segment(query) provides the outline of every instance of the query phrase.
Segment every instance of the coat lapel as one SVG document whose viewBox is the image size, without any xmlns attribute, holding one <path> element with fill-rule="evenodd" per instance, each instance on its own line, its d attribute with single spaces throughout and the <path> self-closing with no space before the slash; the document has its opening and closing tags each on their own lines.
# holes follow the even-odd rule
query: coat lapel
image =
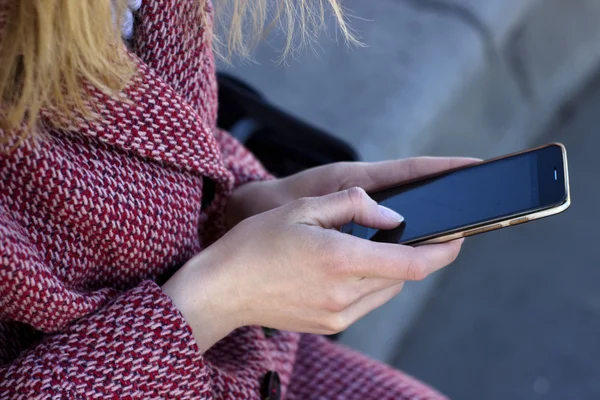
<svg viewBox="0 0 600 400">
<path fill-rule="evenodd" d="M 214 136 L 216 128 L 217 93 L 214 60 L 209 35 L 204 35 L 205 24 L 211 25 L 212 6 L 202 0 L 144 0 L 138 16 L 136 40 L 137 55 L 130 53 L 138 67 L 138 72 L 118 98 L 109 96 L 88 84 L 90 108 L 94 111 L 93 118 L 66 119 L 54 110 L 46 109 L 41 112 L 42 119 L 50 122 L 50 128 L 60 122 L 62 134 L 85 136 L 141 157 L 207 177 L 215 181 L 226 191 L 231 190 L 234 178 L 224 165 L 223 157 Z M 0 1 L 0 32 L 6 21 L 6 2 Z M 18 144 L 16 132 L 4 133 L 12 140 L 3 143 L 3 147 Z M 121 48 L 114 51 L 128 51 L 124 43 Z"/>
<path fill-rule="evenodd" d="M 216 126 L 217 106 L 217 89 L 215 77 L 215 65 L 210 35 L 206 33 L 212 32 L 212 4 L 206 0 L 144 0 L 141 7 L 135 31 L 135 49 L 141 60 L 153 70 L 165 82 L 169 85 L 211 126 Z"/>
<path fill-rule="evenodd" d="M 224 165 L 221 153 L 214 136 L 216 125 L 217 95 L 214 60 L 210 43 L 203 39 L 198 0 L 145 0 L 140 11 L 140 21 L 136 38 L 138 56 L 131 54 L 138 66 L 138 73 L 129 83 L 119 98 L 112 98 L 90 85 L 89 89 L 91 106 L 96 118 L 81 118 L 67 123 L 70 131 L 93 138 L 106 144 L 117 147 L 139 156 L 205 176 L 224 186 L 225 190 L 232 187 L 233 177 Z M 44 112 L 44 117 L 50 120 L 61 117 Z M 123 51 L 127 51 L 124 44 Z"/>
<path fill-rule="evenodd" d="M 130 82 L 119 98 L 112 98 L 91 86 L 89 88 L 91 106 L 96 115 L 92 118 L 80 118 L 68 121 L 68 130 L 76 134 L 95 138 L 99 141 L 145 158 L 186 170 L 190 172 L 208 177 L 227 186 L 232 179 L 231 175 L 224 165 L 221 154 L 213 134 L 213 128 L 196 113 L 194 109 L 148 67 L 140 62 L 138 73 Z M 52 121 L 53 116 L 43 115 Z"/>
</svg>

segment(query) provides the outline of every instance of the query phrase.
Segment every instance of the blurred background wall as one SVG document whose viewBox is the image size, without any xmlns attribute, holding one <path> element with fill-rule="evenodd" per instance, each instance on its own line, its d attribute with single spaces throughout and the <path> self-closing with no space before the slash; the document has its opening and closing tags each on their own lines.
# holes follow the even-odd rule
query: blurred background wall
<svg viewBox="0 0 600 400">
<path fill-rule="evenodd" d="M 600 399 L 600 346 L 597 337 L 600 326 L 600 278 L 595 223 L 600 215 L 596 207 L 600 198 L 598 182 L 600 137 L 595 133 L 600 122 L 600 87 L 597 76 L 600 63 L 600 0 L 345 0 L 352 26 L 367 47 L 350 49 L 335 41 L 335 29 L 320 39 L 314 51 L 309 49 L 284 65 L 277 65 L 281 44 L 277 36 L 269 38 L 255 53 L 255 63 L 220 67 L 259 88 L 273 103 L 351 143 L 366 161 L 422 155 L 464 155 L 488 158 L 549 141 L 563 141 L 567 145 L 571 166 L 573 206 L 566 214 L 543 221 L 470 239 L 458 263 L 420 283 L 409 284 L 399 297 L 362 319 L 343 334 L 340 341 L 418 376 L 455 398 L 478 399 Z"/>
</svg>

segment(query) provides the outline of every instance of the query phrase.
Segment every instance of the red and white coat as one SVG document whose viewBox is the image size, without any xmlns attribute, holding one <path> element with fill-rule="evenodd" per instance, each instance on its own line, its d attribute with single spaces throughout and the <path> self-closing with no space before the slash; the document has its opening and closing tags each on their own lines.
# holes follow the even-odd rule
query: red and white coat
<svg viewBox="0 0 600 400">
<path fill-rule="evenodd" d="M 136 58 L 140 72 L 123 92 L 127 101 L 112 100 L 90 86 L 90 97 L 98 118 L 73 121 L 68 129 L 54 129 L 47 123 L 40 134 L 14 148 L 15 138 L 2 145 L 0 156 L 0 399 L 67 398 L 121 398 L 246 399 L 269 398 L 264 391 L 266 375 L 276 384 L 272 370 L 278 372 L 282 399 L 432 399 L 440 396 L 408 376 L 317 336 L 281 331 L 267 338 L 259 327 L 239 328 L 202 355 L 196 346 L 189 325 L 155 281 L 175 270 L 223 233 L 223 210 L 233 188 L 246 182 L 269 177 L 251 155 L 227 134 L 216 129 L 217 93 L 213 53 L 199 20 L 199 0 L 146 0 L 137 15 Z M 205 210 L 201 208 L 203 180 L 216 182 L 215 198 Z M 45 111 L 43 121 L 61 117 Z M 0 132 L 3 138 L 12 137 L 9 132 Z"/>
</svg>

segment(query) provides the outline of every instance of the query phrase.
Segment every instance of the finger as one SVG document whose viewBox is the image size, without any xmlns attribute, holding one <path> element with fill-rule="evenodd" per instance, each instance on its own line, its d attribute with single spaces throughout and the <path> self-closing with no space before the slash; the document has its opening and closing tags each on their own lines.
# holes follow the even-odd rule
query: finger
<svg viewBox="0 0 600 400">
<path fill-rule="evenodd" d="M 342 254 L 346 264 L 342 269 L 353 276 L 369 278 L 382 278 L 402 281 L 409 280 L 422 280 L 434 272 L 452 263 L 458 255 L 463 241 L 462 239 L 446 243 L 413 247 L 394 244 L 373 242 L 336 232 L 332 232 L 331 236 L 336 236 L 339 242 L 337 250 L 331 254 Z"/>
<path fill-rule="evenodd" d="M 403 217 L 388 208 L 378 205 L 375 201 L 371 199 L 363 189 L 355 187 L 350 189 L 317 198 L 303 199 L 298 202 L 292 203 L 291 207 L 296 207 L 296 215 L 297 221 L 303 223 L 311 225 L 317 225 L 327 229 L 341 226 L 350 222 L 354 222 L 367 227 L 378 229 L 391 229 L 398 226 L 403 221 Z"/>
<path fill-rule="evenodd" d="M 369 192 L 401 184 L 405 182 L 480 162 L 480 159 L 470 158 L 464 158 L 418 157 L 414 158 L 370 163 L 343 163 L 343 169 L 339 173 L 346 179 L 340 179 L 343 183 L 341 189 L 345 189 L 355 186 L 361 187 Z"/>
<path fill-rule="evenodd" d="M 383 289 L 367 295 L 362 298 L 343 311 L 341 313 L 340 319 L 347 322 L 345 323 L 349 325 L 355 322 L 370 312 L 386 303 L 400 293 L 404 284 L 403 282 Z"/>
</svg>

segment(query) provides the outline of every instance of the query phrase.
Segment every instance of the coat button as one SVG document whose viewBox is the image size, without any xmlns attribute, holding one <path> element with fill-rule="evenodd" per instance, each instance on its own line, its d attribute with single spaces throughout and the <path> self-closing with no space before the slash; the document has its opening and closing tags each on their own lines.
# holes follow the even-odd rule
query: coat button
<svg viewBox="0 0 600 400">
<path fill-rule="evenodd" d="M 263 333 L 266 338 L 270 338 L 275 335 L 278 331 L 278 330 L 272 328 L 262 327 L 262 329 Z"/>
<path fill-rule="evenodd" d="M 275 371 L 270 371 L 263 377 L 262 392 L 262 400 L 280 400 L 281 396 L 281 386 L 279 374 Z"/>
</svg>

